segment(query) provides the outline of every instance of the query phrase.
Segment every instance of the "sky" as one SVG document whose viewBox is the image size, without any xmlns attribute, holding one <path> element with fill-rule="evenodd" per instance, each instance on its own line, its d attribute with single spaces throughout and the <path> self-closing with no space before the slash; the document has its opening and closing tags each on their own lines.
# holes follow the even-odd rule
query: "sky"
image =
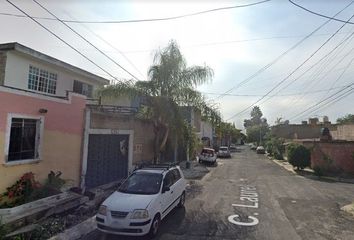
<svg viewBox="0 0 354 240">
<path fill-rule="evenodd" d="M 317 16 L 295 6 L 287 0 L 273 0 L 253 6 L 223 10 L 172 20 L 113 24 L 101 23 L 69 23 L 70 26 L 103 51 L 139 80 L 146 80 L 149 67 L 153 64 L 153 57 L 157 50 L 166 46 L 170 40 L 176 40 L 189 66 L 198 65 L 207 65 L 213 69 L 214 76 L 211 82 L 198 87 L 211 104 L 218 107 L 224 120 L 235 123 L 238 128 L 243 128 L 243 120 L 249 117 L 253 105 L 258 105 L 271 126 L 279 118 L 295 123 L 314 117 L 328 116 L 331 122 L 335 122 L 338 117 L 354 112 L 354 94 L 350 94 L 351 86 L 354 80 L 354 42 L 352 34 L 354 30 L 354 18 L 350 19 L 354 11 L 354 3 L 343 10 L 352 0 L 293 0 L 298 4 L 306 8 L 324 15 L 333 16 L 342 10 L 335 18 L 350 22 L 344 23 Z M 261 0 L 218 1 L 204 0 L 160 1 L 156 0 L 116 1 L 71 0 L 55 1 L 37 0 L 44 6 L 61 19 L 87 21 L 133 20 L 171 17 L 213 9 L 254 3 Z M 0 0 L 0 43 L 17 42 L 34 49 L 106 78 L 111 79 L 108 75 L 28 18 L 1 15 L 1 13 L 23 14 L 4 0 Z M 37 20 L 42 24 L 76 48 L 118 79 L 131 79 L 132 77 L 77 36 L 59 21 L 45 20 Z M 31 16 L 42 17 L 51 17 L 38 4 L 28 0 L 10 0 L 16 5 Z M 293 46 L 318 28 L 318 30 L 291 50 Z M 252 78 L 258 71 L 267 68 Z M 274 63 L 285 51 L 286 53 Z"/>
</svg>

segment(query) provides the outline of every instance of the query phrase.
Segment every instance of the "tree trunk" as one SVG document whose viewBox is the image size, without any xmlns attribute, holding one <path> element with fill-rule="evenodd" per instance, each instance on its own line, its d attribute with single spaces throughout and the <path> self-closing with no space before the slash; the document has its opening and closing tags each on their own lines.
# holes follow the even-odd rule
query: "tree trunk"
<svg viewBox="0 0 354 240">
<path fill-rule="evenodd" d="M 166 128 L 164 136 L 159 149 L 160 151 L 161 152 L 162 152 L 166 145 L 169 134 L 169 129 L 168 125 L 165 125 L 165 129 Z"/>
<path fill-rule="evenodd" d="M 175 136 L 174 151 L 174 160 L 175 164 L 177 161 L 178 147 L 178 140 L 177 136 Z"/>
</svg>

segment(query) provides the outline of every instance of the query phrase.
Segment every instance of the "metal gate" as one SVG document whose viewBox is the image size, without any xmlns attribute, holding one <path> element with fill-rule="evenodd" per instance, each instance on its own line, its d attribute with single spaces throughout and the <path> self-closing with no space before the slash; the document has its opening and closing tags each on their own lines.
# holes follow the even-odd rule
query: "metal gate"
<svg viewBox="0 0 354 240">
<path fill-rule="evenodd" d="M 85 180 L 86 187 L 90 188 L 94 187 L 122 179 L 127 177 L 128 173 L 128 157 L 129 135 L 98 134 L 90 134 L 88 144 L 87 170 Z"/>
</svg>

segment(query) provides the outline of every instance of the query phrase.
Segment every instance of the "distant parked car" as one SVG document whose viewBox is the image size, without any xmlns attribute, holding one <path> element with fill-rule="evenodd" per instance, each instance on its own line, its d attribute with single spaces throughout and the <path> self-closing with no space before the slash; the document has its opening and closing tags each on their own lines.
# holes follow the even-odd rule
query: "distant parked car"
<svg viewBox="0 0 354 240">
<path fill-rule="evenodd" d="M 160 221 L 165 218 L 170 211 L 176 207 L 183 207 L 185 200 L 185 196 L 186 182 L 182 172 L 179 167 L 166 165 L 154 165 L 134 171 L 124 182 L 117 191 L 116 191 L 104 201 L 100 207 L 96 216 L 97 227 L 99 231 L 112 234 L 136 236 L 140 236 L 148 234 L 154 237 L 157 233 L 160 225 Z"/>
<path fill-rule="evenodd" d="M 237 152 L 237 149 L 235 145 L 230 145 L 229 149 L 231 153 L 232 152 Z"/>
<path fill-rule="evenodd" d="M 257 146 L 253 144 L 251 144 L 250 147 L 251 150 L 256 150 L 257 148 Z"/>
<path fill-rule="evenodd" d="M 210 163 L 215 164 L 217 159 L 217 156 L 214 149 L 208 148 L 203 148 L 199 156 L 199 163 L 207 162 Z"/>
<path fill-rule="evenodd" d="M 265 154 L 265 148 L 262 146 L 258 146 L 256 149 L 257 154 Z"/>
<path fill-rule="evenodd" d="M 219 149 L 217 156 L 220 157 L 226 157 L 231 158 L 231 154 L 229 148 L 226 146 L 221 146 Z"/>
</svg>

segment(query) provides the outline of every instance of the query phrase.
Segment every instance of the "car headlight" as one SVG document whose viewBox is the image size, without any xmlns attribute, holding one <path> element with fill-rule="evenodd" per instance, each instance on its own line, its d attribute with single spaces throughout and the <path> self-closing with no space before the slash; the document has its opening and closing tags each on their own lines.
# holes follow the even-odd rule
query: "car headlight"
<svg viewBox="0 0 354 240">
<path fill-rule="evenodd" d="M 98 213 L 99 214 L 106 216 L 107 214 L 107 207 L 103 205 L 102 204 L 99 208 Z"/>
<path fill-rule="evenodd" d="M 148 211 L 144 209 L 138 209 L 134 210 L 132 214 L 131 219 L 145 219 L 149 217 Z"/>
</svg>

